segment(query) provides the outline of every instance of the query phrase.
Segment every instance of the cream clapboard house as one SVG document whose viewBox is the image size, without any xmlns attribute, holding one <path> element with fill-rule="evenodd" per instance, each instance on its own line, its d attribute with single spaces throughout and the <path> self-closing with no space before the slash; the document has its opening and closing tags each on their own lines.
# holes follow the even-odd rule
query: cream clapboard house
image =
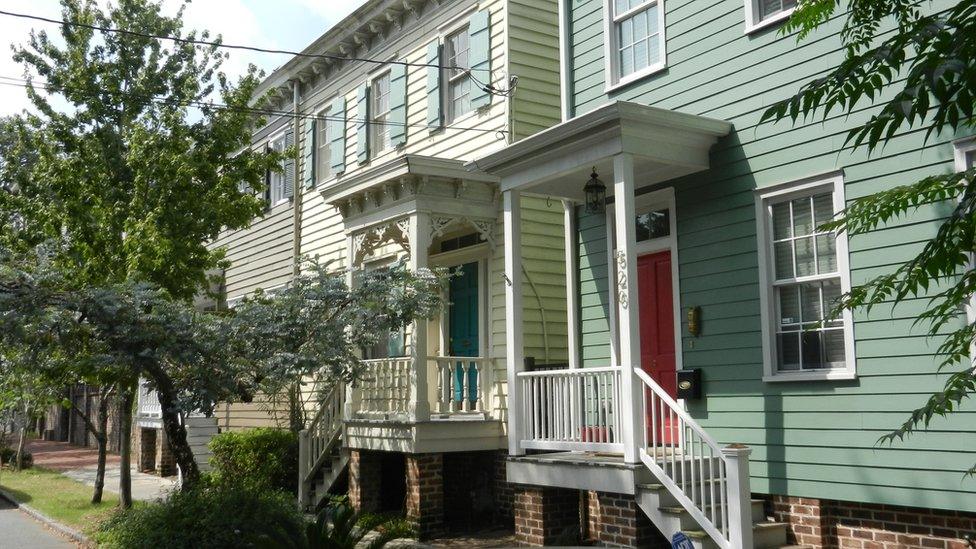
<svg viewBox="0 0 976 549">
<path fill-rule="evenodd" d="M 357 507 L 368 510 L 403 509 L 428 537 L 450 524 L 473 524 L 511 513 L 510 490 L 506 490 L 504 460 L 506 444 L 505 287 L 499 178 L 467 169 L 464 164 L 559 122 L 558 24 L 556 2 L 501 0 L 371 0 L 332 29 L 268 77 L 257 92 L 275 97 L 271 110 L 294 113 L 272 118 L 254 133 L 253 146 L 283 149 L 294 145 L 300 153 L 280 174 L 268 174 L 268 211 L 245 230 L 224 233 L 214 245 L 227 249 L 226 293 L 228 305 L 257 290 L 271 291 L 288 283 L 297 270 L 296 258 L 313 257 L 347 271 L 351 285 L 358 270 L 383 268 L 402 262 L 413 268 L 440 266 L 457 270 L 446 297 L 451 304 L 438 319 L 413 325 L 389 337 L 389 344 L 367 351 L 368 376 L 354 387 L 339 387 L 317 407 L 301 448 L 301 503 L 314 506 L 331 490 L 347 489 Z M 566 363 L 567 337 L 563 203 L 540 196 L 523 201 L 521 253 L 526 257 L 522 273 L 526 353 L 538 365 Z M 265 403 L 219 405 L 217 415 L 221 430 L 283 424 L 284 413 Z"/>
</svg>

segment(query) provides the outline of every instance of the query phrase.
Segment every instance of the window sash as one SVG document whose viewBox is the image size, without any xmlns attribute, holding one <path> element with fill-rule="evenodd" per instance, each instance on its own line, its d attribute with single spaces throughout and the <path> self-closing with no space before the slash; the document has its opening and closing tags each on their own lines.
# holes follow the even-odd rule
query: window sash
<svg viewBox="0 0 976 549">
<path fill-rule="evenodd" d="M 285 200 L 284 192 L 285 182 L 284 164 L 282 162 L 281 167 L 281 171 L 272 171 L 270 175 L 269 187 L 270 189 L 270 201 L 272 206 L 280 203 Z M 271 149 L 279 153 L 285 151 L 285 137 L 281 136 L 273 140 L 271 144 Z"/>
<path fill-rule="evenodd" d="M 472 111 L 471 98 L 472 79 L 468 70 L 449 70 L 445 90 L 446 97 L 447 117 L 448 123 Z M 470 64 L 470 40 L 469 31 L 466 27 L 448 36 L 445 40 L 444 45 L 446 65 L 467 68 Z"/>
<path fill-rule="evenodd" d="M 659 11 L 659 0 L 652 0 L 642 3 L 619 14 L 615 13 L 616 9 L 616 0 L 611 0 L 611 10 L 613 10 L 612 39 L 612 47 L 616 72 L 615 79 L 623 79 L 635 74 L 639 74 L 661 63 L 663 56 L 663 46 L 660 41 L 664 31 Z M 638 17 L 646 17 L 644 33 L 638 37 L 635 33 Z M 630 22 L 631 27 L 631 39 L 625 43 L 624 36 L 624 25 Z M 628 70 L 625 60 L 628 56 L 633 57 Z M 638 49 L 643 43 L 643 54 L 638 53 Z M 637 57 L 646 57 L 646 61 L 639 61 Z"/>
<path fill-rule="evenodd" d="M 755 2 L 756 16 L 756 23 L 761 22 L 785 12 L 792 10 L 796 7 L 796 0 L 749 0 Z M 779 6 L 770 9 L 772 3 Z"/>
<path fill-rule="evenodd" d="M 319 114 L 320 122 L 316 128 L 317 135 L 315 136 L 316 142 L 316 176 L 317 182 L 322 182 L 328 180 L 334 175 L 332 172 L 332 139 L 335 129 L 335 121 L 330 118 L 331 114 L 331 109 L 326 109 Z"/>
<path fill-rule="evenodd" d="M 391 81 L 391 74 L 387 72 L 373 79 L 370 86 L 371 117 L 373 141 L 372 148 L 374 154 L 391 148 L 391 134 L 389 125 L 387 124 L 391 109 L 390 103 Z"/>
</svg>

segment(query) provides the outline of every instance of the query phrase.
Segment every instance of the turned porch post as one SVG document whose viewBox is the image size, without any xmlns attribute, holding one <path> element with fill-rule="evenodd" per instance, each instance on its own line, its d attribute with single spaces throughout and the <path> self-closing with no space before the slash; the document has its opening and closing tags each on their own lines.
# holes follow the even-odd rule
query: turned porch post
<svg viewBox="0 0 976 549">
<path fill-rule="evenodd" d="M 525 411 L 522 406 L 522 399 L 517 374 L 524 370 L 523 327 L 523 287 L 521 244 L 521 199 L 519 191 L 512 190 L 503 192 L 503 214 L 505 265 L 506 357 L 508 388 L 508 431 L 509 455 L 524 455 L 524 451 L 520 446 Z"/>
<path fill-rule="evenodd" d="M 616 249 L 616 300 L 618 312 L 618 326 L 621 373 L 620 405 L 622 438 L 625 462 L 634 464 L 639 460 L 638 447 L 642 440 L 641 433 L 644 423 L 641 415 L 642 387 L 633 370 L 640 365 L 640 354 L 636 243 L 634 196 L 634 160 L 630 154 L 618 154 L 613 160 L 614 202 Z"/>
<path fill-rule="evenodd" d="M 429 391 L 428 387 L 427 324 L 426 318 L 413 321 L 412 332 L 410 383 L 410 416 L 413 421 L 426 421 L 430 419 Z M 428 253 L 430 242 L 430 220 L 428 212 L 418 212 L 411 213 L 409 221 L 409 269 L 414 272 L 428 267 Z"/>
</svg>

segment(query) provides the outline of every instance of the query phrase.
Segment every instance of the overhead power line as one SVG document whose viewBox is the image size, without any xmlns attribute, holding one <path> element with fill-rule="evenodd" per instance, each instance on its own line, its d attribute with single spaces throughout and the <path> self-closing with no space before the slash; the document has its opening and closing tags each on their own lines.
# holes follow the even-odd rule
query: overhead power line
<svg viewBox="0 0 976 549">
<path fill-rule="evenodd" d="M 507 134 L 508 130 L 498 129 L 448 125 L 440 126 L 433 126 L 425 124 L 414 124 L 384 121 L 380 122 L 362 118 L 322 115 L 304 112 L 253 107 L 238 107 L 214 102 L 198 100 L 178 101 L 156 96 L 142 96 L 128 92 L 121 92 L 114 95 L 125 95 L 139 102 L 193 108 L 209 108 L 249 114 L 295 118 L 303 120 L 329 121 L 372 125 L 377 126 L 392 126 L 408 128 L 419 128 L 431 130 L 438 130 L 443 129 L 457 131 L 465 131 L 482 133 Z M 77 88 L 53 85 L 45 82 L 36 83 L 20 78 L 0 75 L 0 85 L 12 86 L 26 88 L 33 86 L 47 91 L 79 93 Z"/>
</svg>

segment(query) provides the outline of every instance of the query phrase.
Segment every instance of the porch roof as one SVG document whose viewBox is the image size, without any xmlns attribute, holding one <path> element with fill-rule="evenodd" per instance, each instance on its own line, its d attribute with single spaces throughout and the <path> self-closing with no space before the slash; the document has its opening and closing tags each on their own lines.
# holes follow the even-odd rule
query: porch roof
<svg viewBox="0 0 976 549">
<path fill-rule="evenodd" d="M 582 189 L 592 168 L 610 180 L 612 158 L 619 154 L 632 154 L 635 160 L 636 186 L 641 187 L 707 169 L 709 148 L 721 137 L 729 133 L 732 124 L 725 121 L 623 101 L 616 101 L 562 123 L 467 164 L 468 169 L 487 173 L 501 177 L 501 191 L 517 189 L 577 200 L 583 197 Z"/>
</svg>

